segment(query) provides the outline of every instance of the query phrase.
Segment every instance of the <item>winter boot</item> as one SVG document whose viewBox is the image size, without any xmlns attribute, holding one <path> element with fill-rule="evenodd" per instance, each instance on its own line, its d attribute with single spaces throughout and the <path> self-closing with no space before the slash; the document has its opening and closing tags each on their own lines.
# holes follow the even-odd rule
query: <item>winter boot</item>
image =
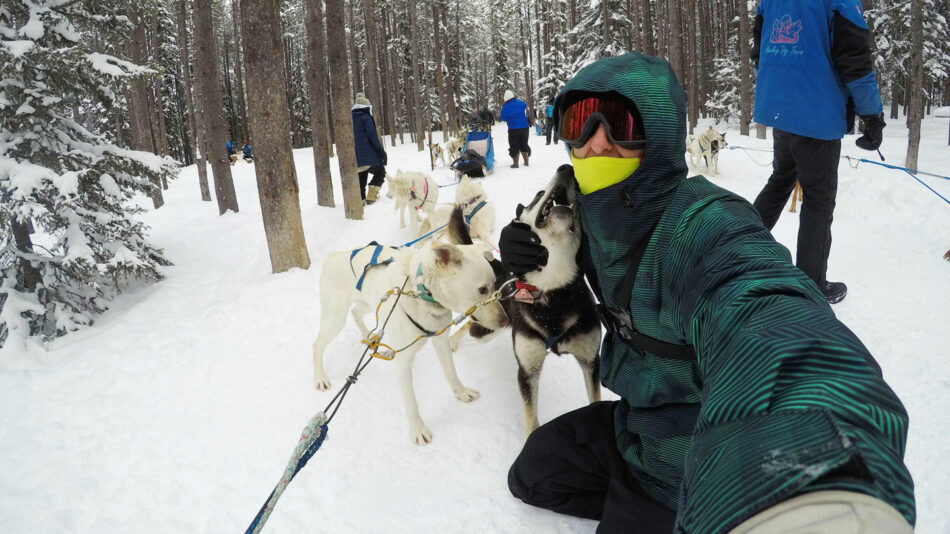
<svg viewBox="0 0 950 534">
<path fill-rule="evenodd" d="M 510 168 L 519 168 L 519 156 L 517 152 L 513 157 L 513 163 Z"/>
<path fill-rule="evenodd" d="M 821 290 L 829 304 L 834 304 L 839 302 L 844 299 L 847 293 L 847 285 L 841 282 L 829 282 L 825 281 L 820 287 Z"/>
<path fill-rule="evenodd" d="M 368 186 L 368 191 L 366 200 L 366 204 L 374 204 L 377 200 L 380 187 L 373 185 Z"/>
<path fill-rule="evenodd" d="M 529 153 L 527 152 L 521 152 L 523 159 L 525 167 L 529 167 Z"/>
</svg>

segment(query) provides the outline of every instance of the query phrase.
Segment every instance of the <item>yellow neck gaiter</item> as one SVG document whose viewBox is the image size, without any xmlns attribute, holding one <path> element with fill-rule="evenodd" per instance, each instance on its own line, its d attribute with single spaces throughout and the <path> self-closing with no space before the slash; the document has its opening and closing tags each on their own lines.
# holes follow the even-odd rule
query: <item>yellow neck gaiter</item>
<svg viewBox="0 0 950 534">
<path fill-rule="evenodd" d="M 572 150 L 570 155 L 574 170 L 575 178 L 582 194 L 589 194 L 620 182 L 627 178 L 639 167 L 642 158 L 599 157 L 575 158 Z"/>
</svg>

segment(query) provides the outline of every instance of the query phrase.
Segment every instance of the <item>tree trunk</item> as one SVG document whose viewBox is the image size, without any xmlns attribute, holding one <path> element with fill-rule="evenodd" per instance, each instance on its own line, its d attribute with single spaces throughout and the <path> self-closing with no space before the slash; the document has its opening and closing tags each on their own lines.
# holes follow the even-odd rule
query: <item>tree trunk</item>
<svg viewBox="0 0 950 534">
<path fill-rule="evenodd" d="M 359 190 L 352 124 L 349 79 L 347 72 L 348 62 L 346 46 L 330 46 L 329 53 L 333 105 L 331 109 L 332 119 L 335 126 L 336 151 L 342 185 L 345 216 L 350 219 L 363 219 L 363 208 Z M 328 43 L 344 43 L 346 38 L 343 0 L 326 0 Z"/>
<path fill-rule="evenodd" d="M 134 149 L 156 153 L 155 147 L 153 143 L 148 105 L 150 98 L 146 76 L 136 76 L 132 81 L 130 88 L 131 94 L 130 103 L 132 118 Z M 129 55 L 133 63 L 143 65 L 147 62 L 145 53 L 146 39 L 146 23 L 143 13 L 137 8 L 130 11 L 130 20 L 134 27 L 131 39 L 129 43 Z M 160 208 L 164 203 L 161 180 L 157 178 L 150 178 L 153 187 L 150 195 L 155 209 Z"/>
<path fill-rule="evenodd" d="M 240 23 L 241 17 L 241 9 L 240 0 L 233 0 L 232 9 L 233 32 L 236 45 L 234 56 L 235 86 L 237 110 L 237 117 L 239 120 L 239 129 L 242 139 L 250 141 L 251 137 L 248 125 L 247 105 L 244 94 L 245 86 L 242 63 L 243 64 L 241 49 L 242 33 L 242 27 Z"/>
<path fill-rule="evenodd" d="M 651 0 L 640 0 L 641 10 L 641 32 L 643 47 L 643 52 L 648 55 L 656 55 L 657 51 L 654 35 L 654 24 L 651 4 Z"/>
<path fill-rule="evenodd" d="M 443 80 L 443 63 L 441 38 L 439 9 L 435 0 L 431 1 L 431 8 L 433 20 L 433 33 L 435 61 L 436 83 L 438 91 L 439 107 L 439 115 L 442 132 L 443 142 L 447 142 L 449 137 L 448 126 L 446 120 L 446 109 L 445 94 Z"/>
<path fill-rule="evenodd" d="M 239 212 L 238 204 L 230 171 L 229 159 L 222 143 L 228 138 L 228 131 L 223 112 L 220 73 L 215 60 L 218 56 L 212 12 L 212 0 L 195 0 L 193 9 L 195 41 L 195 61 L 196 67 L 195 78 L 200 104 L 207 129 L 206 156 L 211 164 L 219 215 L 229 210 Z"/>
<path fill-rule="evenodd" d="M 446 46 L 442 47 L 445 53 L 446 75 L 445 81 L 446 89 L 447 111 L 449 119 L 449 128 L 453 133 L 459 130 L 461 126 L 461 122 L 456 102 L 456 97 L 455 66 L 457 62 L 455 58 L 456 46 L 453 46 L 453 32 L 444 32 Z M 437 8 L 441 15 L 440 19 L 447 22 L 443 0 L 437 0 Z"/>
<path fill-rule="evenodd" d="M 326 103 L 325 96 L 328 89 L 324 82 L 324 73 L 326 69 L 324 54 L 325 31 L 323 25 L 323 13 L 322 0 L 305 0 L 306 16 L 306 31 L 308 38 L 308 72 L 309 80 L 313 150 L 318 206 L 335 207 L 329 157 L 329 146 Z"/>
<path fill-rule="evenodd" d="M 380 96 L 383 106 L 383 114 L 382 119 L 385 124 L 387 132 L 390 138 L 391 146 L 396 147 L 395 136 L 395 130 L 393 89 L 394 85 L 390 83 L 391 77 L 391 73 L 388 48 L 388 31 L 385 14 L 383 14 L 383 23 L 378 26 L 382 31 L 381 39 L 377 40 L 377 56 L 379 63 L 380 77 L 381 81 L 380 90 Z"/>
<path fill-rule="evenodd" d="M 740 90 L 740 135 L 748 136 L 751 117 L 752 92 L 751 88 L 750 43 L 751 36 L 749 12 L 746 0 L 739 0 L 739 34 Z"/>
<path fill-rule="evenodd" d="M 671 63 L 678 79 L 681 80 L 685 79 L 685 73 L 683 33 L 681 21 L 680 4 L 679 0 L 668 0 L 667 2 L 670 30 L 669 35 L 670 39 L 669 43 Z"/>
<path fill-rule="evenodd" d="M 689 114 L 688 131 L 692 134 L 697 124 L 699 108 L 698 101 L 699 80 L 698 69 L 697 44 L 698 38 L 696 30 L 696 0 L 688 0 L 686 4 L 687 10 L 687 21 L 688 31 L 686 37 L 685 36 L 688 55 L 688 62 L 687 66 L 688 78 L 688 95 L 689 103 L 688 108 Z"/>
<path fill-rule="evenodd" d="M 178 40 L 183 82 L 188 115 L 188 123 L 193 142 L 190 146 L 191 152 L 191 157 L 195 162 L 198 172 L 200 193 L 202 201 L 210 201 L 211 199 L 207 176 L 205 149 L 200 143 L 205 139 L 204 135 L 199 136 L 198 119 L 192 95 L 192 86 L 191 65 L 188 50 L 188 35 L 185 0 L 179 0 L 178 20 L 179 30 Z"/>
<path fill-rule="evenodd" d="M 364 54 L 366 58 L 366 81 L 367 95 L 374 106 L 381 110 L 383 105 L 380 89 L 378 70 L 378 59 L 376 55 L 376 45 L 377 33 L 374 21 L 373 4 L 372 0 L 363 0 L 363 8 L 364 30 L 365 35 L 364 44 Z"/>
<path fill-rule="evenodd" d="M 923 37 L 922 19 L 923 15 L 922 0 L 911 0 L 911 26 L 910 30 L 911 46 L 910 56 L 911 60 L 909 78 L 906 85 L 906 99 L 908 107 L 907 119 L 908 137 L 908 145 L 905 163 L 906 168 L 916 170 L 918 165 L 918 154 L 921 135 L 921 122 L 923 118 Z"/>
<path fill-rule="evenodd" d="M 767 139 L 767 126 L 763 124 L 756 123 L 756 137 L 759 139 Z"/>
<path fill-rule="evenodd" d="M 351 65 L 352 83 L 352 92 L 350 96 L 351 100 L 355 99 L 355 93 L 364 91 L 360 68 L 361 63 L 356 45 L 356 28 L 353 11 L 353 6 L 356 0 L 348 0 L 346 4 L 348 11 L 347 26 L 349 30 L 347 38 L 350 48 Z"/>
<path fill-rule="evenodd" d="M 409 4 L 409 15 L 411 23 L 411 31 L 410 44 L 412 60 L 412 81 L 406 85 L 407 90 L 412 94 L 412 104 L 414 111 L 414 123 L 415 139 L 418 151 L 424 151 L 423 120 L 419 91 L 421 86 L 419 51 L 420 46 L 416 4 L 418 0 L 408 0 Z"/>
<path fill-rule="evenodd" d="M 34 252 L 31 236 L 33 228 L 29 220 L 24 221 L 14 220 L 11 225 L 15 245 L 18 251 L 24 254 L 33 254 Z M 17 287 L 30 293 L 34 292 L 41 277 L 39 271 L 33 266 L 31 261 L 26 258 L 20 257 L 18 260 L 18 267 L 23 281 L 22 286 Z"/>
<path fill-rule="evenodd" d="M 159 155 L 170 155 L 170 149 L 168 141 L 168 136 L 163 103 L 164 101 L 162 90 L 162 73 L 157 73 L 152 76 L 154 97 L 154 107 L 155 119 L 153 123 L 156 127 L 156 132 L 158 141 L 155 147 Z M 161 60 L 160 55 L 160 38 L 158 17 L 156 16 L 153 22 L 152 41 L 152 55 L 154 64 L 159 65 Z M 163 188 L 167 190 L 167 183 L 163 183 Z"/>
<path fill-rule="evenodd" d="M 298 189 L 290 136 L 290 109 L 282 87 L 286 74 L 281 65 L 281 41 L 279 15 L 280 0 L 245 0 L 241 10 L 242 24 L 249 39 L 242 39 L 248 79 L 249 114 L 255 134 L 255 167 L 263 221 L 273 272 L 280 273 L 296 267 L 307 269 L 310 265 L 301 219 Z"/>
</svg>

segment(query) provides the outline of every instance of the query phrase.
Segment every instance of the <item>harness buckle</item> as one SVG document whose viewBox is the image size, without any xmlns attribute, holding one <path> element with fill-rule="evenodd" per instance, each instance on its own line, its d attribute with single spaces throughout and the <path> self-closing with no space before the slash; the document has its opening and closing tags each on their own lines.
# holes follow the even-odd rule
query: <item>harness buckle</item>
<svg viewBox="0 0 950 534">
<path fill-rule="evenodd" d="M 620 308 L 612 307 L 608 307 L 603 304 L 598 304 L 596 307 L 600 319 L 607 333 L 616 335 L 628 343 L 633 343 L 635 330 L 633 326 L 632 316 L 629 311 Z"/>
</svg>

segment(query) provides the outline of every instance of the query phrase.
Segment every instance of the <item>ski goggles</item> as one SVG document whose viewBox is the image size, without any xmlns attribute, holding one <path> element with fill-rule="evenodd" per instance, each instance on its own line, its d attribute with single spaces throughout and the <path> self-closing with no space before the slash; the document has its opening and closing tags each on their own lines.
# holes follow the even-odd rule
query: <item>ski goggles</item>
<svg viewBox="0 0 950 534">
<path fill-rule="evenodd" d="M 578 148 L 584 145 L 597 129 L 598 124 L 603 124 L 609 141 L 623 148 L 630 149 L 646 148 L 646 140 L 640 115 L 635 106 L 625 98 L 609 94 L 584 98 L 568 105 L 560 114 L 557 131 L 557 137 L 573 148 Z"/>
</svg>

